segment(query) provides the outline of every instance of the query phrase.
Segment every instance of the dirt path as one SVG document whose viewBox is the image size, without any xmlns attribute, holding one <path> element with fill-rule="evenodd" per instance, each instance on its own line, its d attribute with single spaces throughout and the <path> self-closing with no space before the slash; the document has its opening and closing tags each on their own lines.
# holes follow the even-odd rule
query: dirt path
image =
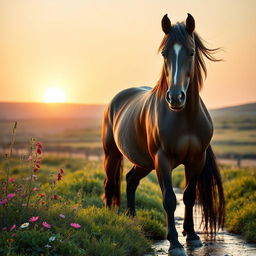
<svg viewBox="0 0 256 256">
<path fill-rule="evenodd" d="M 179 217 L 183 215 L 184 209 L 184 205 L 182 201 L 182 192 L 176 188 L 175 192 L 179 203 L 175 212 L 176 220 L 176 227 L 179 234 L 179 240 L 184 246 L 186 252 L 188 256 L 256 256 L 256 244 L 249 244 L 242 240 L 239 236 L 231 234 L 225 231 L 219 232 L 218 233 L 215 241 L 210 240 L 206 240 L 202 234 L 200 236 L 204 246 L 195 250 L 192 250 L 186 247 L 186 243 L 185 239 L 182 234 L 183 217 Z M 153 244 L 153 249 L 154 247 L 155 254 L 145 255 L 148 256 L 154 255 L 161 256 L 167 256 L 168 254 L 169 243 L 166 239 L 161 241 L 158 241 Z"/>
</svg>

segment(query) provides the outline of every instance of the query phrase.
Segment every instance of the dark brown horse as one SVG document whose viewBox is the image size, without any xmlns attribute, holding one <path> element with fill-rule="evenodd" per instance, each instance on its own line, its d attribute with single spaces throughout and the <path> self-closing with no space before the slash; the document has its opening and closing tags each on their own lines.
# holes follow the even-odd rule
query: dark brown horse
<svg viewBox="0 0 256 256">
<path fill-rule="evenodd" d="M 212 61 L 217 61 L 212 55 L 216 50 L 205 47 L 197 33 L 194 32 L 195 24 L 194 19 L 189 13 L 185 23 L 178 23 L 172 26 L 166 14 L 162 20 L 162 28 L 165 34 L 159 49 L 162 53 L 164 62 L 162 73 L 159 81 L 153 89 L 148 87 L 132 88 L 127 89 L 117 94 L 105 110 L 102 135 L 105 156 L 104 165 L 106 175 L 105 180 L 105 206 L 110 207 L 114 205 L 120 206 L 120 177 L 123 156 L 129 159 L 134 165 L 127 175 L 127 210 L 129 215 L 135 216 L 135 191 L 141 179 L 155 169 L 163 195 L 163 205 L 167 215 L 168 229 L 167 238 L 170 242 L 169 255 L 185 255 L 184 249 L 178 240 L 178 235 L 175 227 L 174 214 L 176 206 L 176 198 L 172 186 L 171 171 L 182 163 L 185 167 L 185 187 L 183 199 L 185 206 L 184 229 L 183 234 L 187 236 L 187 243 L 194 246 L 201 246 L 200 237 L 195 233 L 193 219 L 193 208 L 196 198 L 202 207 L 204 227 L 207 233 L 215 234 L 218 228 L 223 226 L 224 218 L 224 197 L 220 174 L 210 144 L 213 132 L 213 125 L 207 109 L 199 95 L 199 91 L 202 87 L 203 73 L 207 74 L 203 56 Z"/>
</svg>

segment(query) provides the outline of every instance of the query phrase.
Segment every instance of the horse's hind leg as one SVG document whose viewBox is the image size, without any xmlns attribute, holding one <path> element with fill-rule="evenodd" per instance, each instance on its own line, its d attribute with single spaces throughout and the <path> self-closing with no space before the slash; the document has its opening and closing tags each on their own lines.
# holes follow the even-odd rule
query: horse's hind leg
<svg viewBox="0 0 256 256">
<path fill-rule="evenodd" d="M 104 183 L 104 195 L 105 207 L 111 207 L 111 205 L 115 205 L 120 206 L 120 188 L 122 168 L 122 161 L 123 157 L 116 145 L 114 140 L 112 131 L 110 127 L 111 126 L 109 126 L 105 124 L 103 131 L 103 137 L 104 159 L 105 178 Z"/>
<path fill-rule="evenodd" d="M 137 166 L 133 166 L 133 168 L 128 172 L 126 176 L 127 186 L 126 190 L 127 196 L 127 215 L 130 216 L 135 216 L 135 193 L 141 179 L 147 175 L 151 170 L 144 169 Z"/>
</svg>

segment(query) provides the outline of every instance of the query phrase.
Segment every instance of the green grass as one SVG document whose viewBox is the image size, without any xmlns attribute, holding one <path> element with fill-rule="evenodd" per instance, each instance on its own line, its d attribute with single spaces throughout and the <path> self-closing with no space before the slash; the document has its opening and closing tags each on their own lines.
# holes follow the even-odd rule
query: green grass
<svg viewBox="0 0 256 256">
<path fill-rule="evenodd" d="M 122 183 L 122 206 L 121 211 L 104 209 L 101 197 L 103 191 L 104 173 L 102 167 L 102 163 L 83 160 L 51 157 L 45 157 L 33 185 L 38 187 L 38 191 L 33 192 L 30 206 L 22 208 L 19 203 L 20 195 L 16 192 L 16 197 L 8 202 L 8 217 L 7 219 L 5 206 L 0 205 L 1 228 L 6 227 L 8 231 L 1 232 L 0 241 L 0 255 L 68 255 L 111 256 L 142 255 L 151 250 L 151 239 L 164 239 L 166 234 L 165 220 L 160 189 L 154 173 L 150 174 L 148 178 L 143 179 L 137 191 L 137 215 L 133 220 L 125 215 L 126 198 L 125 193 L 125 182 Z M 11 184 L 9 192 L 14 192 L 16 185 L 24 186 L 30 171 L 25 160 L 16 158 L 11 161 L 10 177 L 15 178 L 16 182 Z M 52 190 L 50 180 L 57 172 L 59 168 L 63 168 L 65 173 L 62 180 L 57 182 L 53 192 L 59 196 L 57 200 L 50 200 Z M 25 229 L 20 228 L 21 224 L 29 221 L 30 216 L 39 216 L 39 220 Z M 0 161 L 0 179 L 3 180 L 6 168 L 6 161 Z M 68 225 L 73 222 L 79 223 L 82 227 L 76 230 Z M 42 226 L 43 220 L 52 225 L 51 229 L 47 230 Z M 18 225 L 16 229 L 10 233 L 9 228 L 14 224 Z M 124 177 L 129 169 L 129 165 L 125 164 Z M 52 243 L 48 240 L 53 236 L 57 238 Z M 67 218 L 61 219 L 58 214 L 64 214 Z M 45 194 L 44 198 L 37 197 L 41 193 Z M 44 247 L 50 244 L 50 248 Z"/>
<path fill-rule="evenodd" d="M 256 183 L 256 169 L 224 169 L 223 171 L 225 194 L 227 203 L 226 208 L 227 213 L 226 216 L 226 226 L 228 231 L 243 235 L 247 241 L 252 242 L 256 242 Z"/>
</svg>

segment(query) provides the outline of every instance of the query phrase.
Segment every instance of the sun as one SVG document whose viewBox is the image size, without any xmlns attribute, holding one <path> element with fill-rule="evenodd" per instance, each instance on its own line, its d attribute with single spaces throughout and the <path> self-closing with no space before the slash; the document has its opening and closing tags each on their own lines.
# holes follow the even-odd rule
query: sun
<svg viewBox="0 0 256 256">
<path fill-rule="evenodd" d="M 47 103 L 61 103 L 65 102 L 65 94 L 63 90 L 59 88 L 48 88 L 45 93 L 44 96 L 44 102 Z"/>
</svg>

